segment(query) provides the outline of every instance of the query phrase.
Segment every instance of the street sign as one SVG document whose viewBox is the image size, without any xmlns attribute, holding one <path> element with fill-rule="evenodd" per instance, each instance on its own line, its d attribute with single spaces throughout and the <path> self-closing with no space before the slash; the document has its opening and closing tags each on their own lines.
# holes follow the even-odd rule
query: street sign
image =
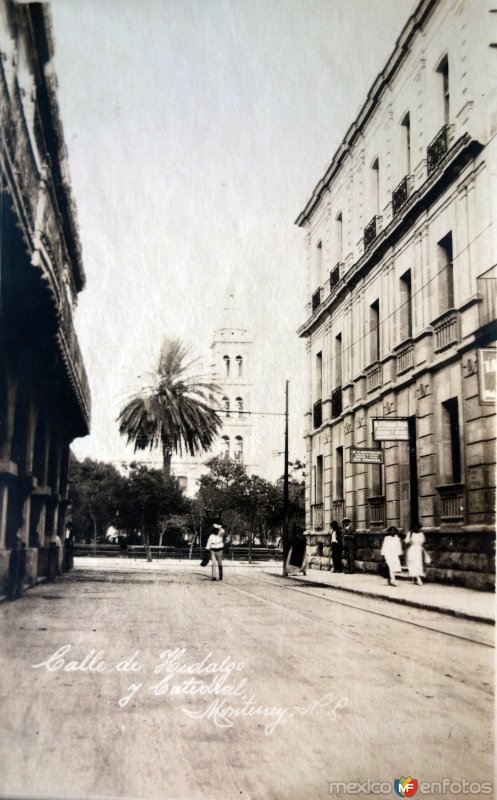
<svg viewBox="0 0 497 800">
<path fill-rule="evenodd" d="M 480 404 L 485 405 L 494 405 L 497 399 L 496 390 L 496 368 L 497 352 L 495 348 L 480 348 L 478 351 L 478 362 L 479 384 Z"/>
<path fill-rule="evenodd" d="M 383 450 L 377 448 L 350 447 L 350 463 L 381 464 L 383 463 Z"/>
<path fill-rule="evenodd" d="M 373 425 L 373 440 L 378 441 L 409 441 L 408 418 L 404 417 L 376 417 L 372 419 Z"/>
</svg>

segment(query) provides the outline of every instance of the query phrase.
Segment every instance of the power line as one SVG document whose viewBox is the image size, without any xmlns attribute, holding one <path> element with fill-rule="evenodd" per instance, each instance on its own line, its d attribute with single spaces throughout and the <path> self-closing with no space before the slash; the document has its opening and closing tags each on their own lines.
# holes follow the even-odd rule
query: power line
<svg viewBox="0 0 497 800">
<path fill-rule="evenodd" d="M 411 302 L 406 300 L 390 313 L 381 320 L 365 334 L 362 334 L 348 345 L 342 348 L 341 354 L 332 356 L 328 359 L 328 363 L 332 363 L 343 356 L 344 353 L 350 350 L 356 345 L 369 338 L 371 334 L 382 328 L 380 327 L 397 314 Z M 485 233 L 495 224 L 496 220 L 492 220 L 486 227 L 455 255 L 453 256 L 452 261 L 445 265 L 433 276 L 424 284 L 421 285 L 411 296 L 411 300 L 427 288 L 431 283 L 439 278 L 441 273 L 449 267 Z M 495 264 L 488 268 L 493 269 L 497 265 Z"/>
<path fill-rule="evenodd" d="M 233 419 L 236 419 L 236 415 L 249 415 L 272 416 L 285 416 L 285 412 L 257 412 L 245 410 L 241 411 L 235 409 L 232 411 L 228 409 L 211 409 L 217 413 L 224 413 L 230 416 L 233 414 Z"/>
</svg>

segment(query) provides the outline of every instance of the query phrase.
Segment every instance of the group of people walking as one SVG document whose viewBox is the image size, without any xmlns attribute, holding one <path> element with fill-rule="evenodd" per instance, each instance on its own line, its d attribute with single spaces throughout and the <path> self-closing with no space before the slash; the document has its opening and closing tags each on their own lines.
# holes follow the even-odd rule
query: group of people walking
<svg viewBox="0 0 497 800">
<path fill-rule="evenodd" d="M 357 537 L 351 519 L 344 517 L 341 524 L 335 520 L 331 522 L 331 555 L 333 572 L 338 573 L 346 572 L 350 574 L 354 573 L 357 554 Z M 426 566 L 431 560 L 424 547 L 425 537 L 419 527 L 414 527 L 405 536 L 404 543 L 407 547 L 405 554 L 405 562 L 410 576 L 413 582 L 418 585 L 422 585 Z M 401 558 L 404 554 L 404 550 L 398 528 L 390 526 L 387 531 L 382 544 L 380 570 L 388 580 L 389 585 L 397 586 L 396 575 L 402 572 Z M 285 566 L 285 575 L 293 569 L 306 574 L 307 559 L 306 552 L 306 538 L 304 533 L 298 533 L 294 535 Z"/>
<path fill-rule="evenodd" d="M 425 537 L 420 528 L 416 526 L 407 533 L 404 541 L 407 546 L 406 557 L 406 565 L 413 582 L 418 585 L 423 585 L 422 579 L 425 575 L 425 565 L 430 563 L 430 558 L 424 547 Z M 381 550 L 386 566 L 388 585 L 397 586 L 395 575 L 402 571 L 400 558 L 403 554 L 403 549 L 398 529 L 394 526 L 390 526 L 384 539 Z"/>
<path fill-rule="evenodd" d="M 334 572 L 342 573 L 345 559 L 347 573 L 355 573 L 357 537 L 350 518 L 343 518 L 341 526 L 336 520 L 331 522 L 331 555 Z M 406 563 L 410 576 L 417 585 L 423 585 L 422 579 L 425 575 L 425 565 L 430 563 L 430 558 L 424 547 L 425 538 L 419 527 L 414 527 L 406 535 L 404 542 L 407 546 Z M 403 554 L 403 548 L 398 529 L 394 526 L 389 526 L 382 544 L 381 553 L 385 567 L 385 572 L 389 585 L 397 586 L 395 576 L 402 572 L 401 558 Z M 223 580 L 223 557 L 225 530 L 220 524 L 213 524 L 213 532 L 209 535 L 206 545 L 206 554 L 200 565 L 206 566 L 210 559 L 212 571 L 211 581 Z M 285 561 L 284 574 L 288 574 L 291 568 L 306 574 L 307 561 L 305 532 L 296 532 L 293 537 L 289 551 Z"/>
</svg>

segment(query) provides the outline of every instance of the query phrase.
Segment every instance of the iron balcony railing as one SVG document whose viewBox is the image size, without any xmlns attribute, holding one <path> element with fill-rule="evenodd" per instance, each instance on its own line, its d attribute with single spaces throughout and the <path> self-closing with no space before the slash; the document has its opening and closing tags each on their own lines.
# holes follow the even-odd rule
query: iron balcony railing
<svg viewBox="0 0 497 800">
<path fill-rule="evenodd" d="M 435 344 L 434 349 L 436 353 L 441 352 L 458 343 L 459 339 L 458 330 L 458 313 L 454 310 L 449 310 L 444 316 L 433 324 L 433 328 L 435 336 Z"/>
<path fill-rule="evenodd" d="M 477 278 L 477 289 L 481 300 L 479 308 L 479 322 L 480 328 L 497 320 L 497 271 L 496 266 L 492 268 Z"/>
<path fill-rule="evenodd" d="M 450 484 L 437 487 L 440 497 L 441 502 L 440 517 L 440 521 L 442 525 L 461 525 L 464 521 L 465 512 L 464 493 L 464 484 L 456 483 L 458 484 Z"/>
<path fill-rule="evenodd" d="M 399 212 L 402 207 L 406 202 L 408 198 L 408 176 L 406 175 L 400 182 L 397 187 L 393 190 L 392 195 L 392 211 L 394 216 Z"/>
<path fill-rule="evenodd" d="M 381 364 L 375 364 L 366 370 L 366 377 L 367 393 L 371 392 L 381 388 L 382 384 L 382 369 Z"/>
<path fill-rule="evenodd" d="M 338 417 L 342 414 L 342 387 L 340 386 L 333 390 L 331 397 L 331 417 L 334 419 Z"/>
<path fill-rule="evenodd" d="M 312 524 L 314 530 L 323 530 L 324 524 L 324 507 L 323 503 L 317 503 L 312 506 Z"/>
<path fill-rule="evenodd" d="M 321 303 L 321 288 L 319 288 L 313 293 L 312 298 L 312 310 L 313 312 L 317 310 Z"/>
<path fill-rule="evenodd" d="M 396 358 L 397 374 L 398 376 L 412 369 L 414 364 L 414 344 L 410 342 L 397 352 Z"/>
<path fill-rule="evenodd" d="M 427 173 L 429 177 L 432 174 L 441 162 L 448 151 L 448 136 L 449 126 L 445 124 L 428 146 L 427 151 Z"/>
<path fill-rule="evenodd" d="M 377 222 L 379 218 L 375 215 L 367 225 L 364 229 L 364 250 L 366 251 L 376 238 L 378 234 L 377 228 L 378 228 Z"/>
<path fill-rule="evenodd" d="M 322 424 L 322 400 L 319 400 L 314 403 L 313 410 L 313 428 L 319 428 Z"/>
<path fill-rule="evenodd" d="M 335 266 L 330 272 L 330 293 L 338 285 L 340 278 L 340 273 L 342 265 L 340 261 Z"/>
</svg>

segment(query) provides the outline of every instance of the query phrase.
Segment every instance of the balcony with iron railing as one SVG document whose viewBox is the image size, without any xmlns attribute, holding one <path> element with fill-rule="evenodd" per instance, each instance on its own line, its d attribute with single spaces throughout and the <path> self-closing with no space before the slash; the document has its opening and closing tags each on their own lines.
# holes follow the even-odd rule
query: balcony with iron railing
<svg viewBox="0 0 497 800">
<path fill-rule="evenodd" d="M 321 303 L 321 288 L 319 288 L 313 293 L 312 298 L 312 311 L 314 312 L 317 310 Z"/>
<path fill-rule="evenodd" d="M 477 290 L 480 297 L 479 316 L 479 326 L 482 327 L 490 323 L 494 323 L 497 319 L 497 269 L 495 266 L 477 278 Z"/>
<path fill-rule="evenodd" d="M 332 292 L 339 282 L 340 278 L 341 268 L 343 268 L 343 264 L 339 261 L 335 266 L 330 272 L 330 276 L 329 280 L 330 286 L 330 292 Z"/>
<path fill-rule="evenodd" d="M 343 402 L 342 387 L 340 386 L 334 389 L 331 395 L 331 415 L 332 419 L 336 419 L 338 417 L 342 414 L 343 406 Z"/>
<path fill-rule="evenodd" d="M 382 367 L 380 363 L 375 363 L 365 370 L 366 382 L 366 388 L 368 393 L 372 392 L 382 387 Z"/>
<path fill-rule="evenodd" d="M 399 349 L 396 353 L 396 370 L 398 376 L 412 369 L 414 365 L 414 346 L 413 342 L 408 342 Z"/>
<path fill-rule="evenodd" d="M 459 339 L 459 323 L 457 311 L 450 309 L 432 323 L 435 338 L 434 349 L 435 353 L 441 352 L 458 343 Z"/>
<path fill-rule="evenodd" d="M 392 212 L 394 216 L 397 214 L 406 202 L 408 198 L 408 176 L 406 175 L 399 183 L 392 193 Z"/>
<path fill-rule="evenodd" d="M 318 428 L 322 425 L 322 400 L 317 400 L 313 406 L 313 426 L 315 429 Z"/>
<path fill-rule="evenodd" d="M 385 506 L 385 496 L 373 496 L 368 498 L 367 499 L 370 511 L 369 518 L 370 516 L 369 522 L 370 528 L 384 528 L 386 523 Z"/>
<path fill-rule="evenodd" d="M 429 177 L 442 161 L 447 153 L 449 148 L 449 125 L 444 125 L 427 147 L 427 173 Z"/>
<path fill-rule="evenodd" d="M 312 505 L 312 526 L 315 531 L 322 530 L 324 526 L 324 507 L 323 503 L 316 503 Z"/>
<path fill-rule="evenodd" d="M 440 517 L 441 527 L 459 527 L 464 523 L 465 513 L 464 490 L 464 484 L 458 483 L 439 486 L 437 488 L 441 500 Z"/>
<path fill-rule="evenodd" d="M 364 229 L 364 252 L 368 249 L 377 237 L 378 233 L 378 222 L 379 218 L 376 214 L 367 225 Z"/>
</svg>

